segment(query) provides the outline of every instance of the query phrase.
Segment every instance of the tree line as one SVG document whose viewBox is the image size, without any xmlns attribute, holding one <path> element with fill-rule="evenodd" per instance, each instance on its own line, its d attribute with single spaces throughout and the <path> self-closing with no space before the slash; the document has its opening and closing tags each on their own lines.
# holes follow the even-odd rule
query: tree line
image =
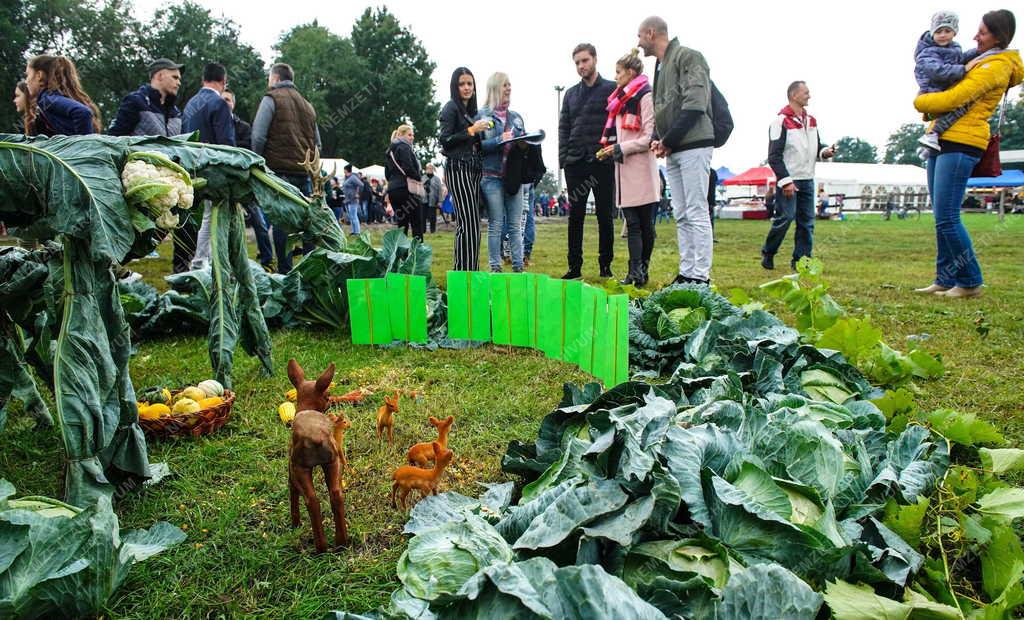
<svg viewBox="0 0 1024 620">
<path fill-rule="evenodd" d="M 180 109 L 201 87 L 201 69 L 207 62 L 220 62 L 228 68 L 229 87 L 236 95 L 238 116 L 251 122 L 266 87 L 268 65 L 253 46 L 243 43 L 239 25 L 191 1 L 162 7 L 147 21 L 139 20 L 130 0 L 7 0 L 0 4 L 0 67 L 12 93 L 15 82 L 23 77 L 27 58 L 40 53 L 64 54 L 76 62 L 84 87 L 99 107 L 105 128 L 114 117 L 122 97 L 148 81 L 146 66 L 152 58 L 166 57 L 185 65 L 177 103 Z M 318 111 L 324 157 L 343 157 L 361 165 L 381 162 L 393 129 L 403 122 L 412 124 L 423 137 L 436 135 L 439 104 L 434 100 L 433 63 L 419 39 L 384 7 L 364 10 L 347 37 L 338 35 L 314 22 L 297 26 L 283 34 L 275 46 L 273 62 L 286 62 L 295 68 L 297 87 Z M 12 104 L 0 105 L 0 132 L 16 132 L 19 120 Z M 417 145 L 423 158 L 432 158 L 437 146 L 431 141 L 423 140 Z"/>
<path fill-rule="evenodd" d="M 837 143 L 838 149 L 835 161 L 854 163 L 874 163 L 923 165 L 917 154 L 918 139 L 924 132 L 925 126 L 924 122 L 905 123 L 889 136 L 881 158 L 875 146 L 864 140 L 849 136 L 841 138 Z M 1024 149 L 1024 93 L 1014 101 L 1007 101 L 1006 112 L 1000 131 L 1002 150 Z M 993 132 L 996 130 L 998 108 L 990 122 Z"/>
</svg>

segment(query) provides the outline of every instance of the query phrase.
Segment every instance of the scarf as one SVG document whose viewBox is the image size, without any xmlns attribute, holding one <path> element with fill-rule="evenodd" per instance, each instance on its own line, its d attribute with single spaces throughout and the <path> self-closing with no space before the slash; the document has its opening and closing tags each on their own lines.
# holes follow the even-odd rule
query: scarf
<svg viewBox="0 0 1024 620">
<path fill-rule="evenodd" d="M 616 126 L 616 116 L 623 116 L 622 128 L 632 130 L 639 130 L 642 126 L 639 104 L 643 96 L 651 91 L 647 76 L 642 74 L 636 77 L 627 84 L 625 88 L 617 87 L 608 98 L 606 108 L 608 115 L 600 142 L 602 147 L 613 144 L 617 141 Z"/>
</svg>

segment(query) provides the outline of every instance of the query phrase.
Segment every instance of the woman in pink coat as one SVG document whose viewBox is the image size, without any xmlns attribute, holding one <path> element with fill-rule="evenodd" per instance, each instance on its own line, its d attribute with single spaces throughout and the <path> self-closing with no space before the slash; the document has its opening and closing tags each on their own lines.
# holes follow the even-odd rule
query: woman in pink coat
<svg viewBox="0 0 1024 620">
<path fill-rule="evenodd" d="M 626 221 L 629 253 L 629 272 L 620 283 L 642 286 L 648 282 L 648 269 L 654 241 L 653 214 L 659 203 L 660 183 L 655 155 L 649 149 L 654 127 L 654 109 L 652 91 L 647 78 L 643 73 L 643 64 L 635 48 L 631 53 L 619 59 L 616 65 L 616 81 L 618 86 L 608 99 L 608 116 L 601 142 L 603 148 L 596 155 L 601 159 L 613 157 L 616 163 L 616 199 Z"/>
</svg>

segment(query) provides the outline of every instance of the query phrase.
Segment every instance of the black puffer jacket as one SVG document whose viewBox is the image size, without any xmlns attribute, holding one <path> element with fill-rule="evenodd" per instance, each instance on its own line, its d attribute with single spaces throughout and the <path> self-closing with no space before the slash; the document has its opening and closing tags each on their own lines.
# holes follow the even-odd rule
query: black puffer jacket
<svg viewBox="0 0 1024 620">
<path fill-rule="evenodd" d="M 587 87 L 582 81 L 567 90 L 563 99 L 559 123 L 559 168 L 579 162 L 597 162 L 596 153 L 601 148 L 600 140 L 607 118 L 607 99 L 615 89 L 615 82 L 598 76 L 593 86 Z M 610 166 L 614 163 L 610 157 L 601 162 Z"/>
<path fill-rule="evenodd" d="M 472 136 L 466 131 L 473 123 L 472 118 L 465 115 L 454 100 L 450 100 L 442 109 L 439 119 L 439 140 L 443 154 L 449 158 L 463 158 L 477 154 L 479 151 L 480 135 Z"/>
</svg>

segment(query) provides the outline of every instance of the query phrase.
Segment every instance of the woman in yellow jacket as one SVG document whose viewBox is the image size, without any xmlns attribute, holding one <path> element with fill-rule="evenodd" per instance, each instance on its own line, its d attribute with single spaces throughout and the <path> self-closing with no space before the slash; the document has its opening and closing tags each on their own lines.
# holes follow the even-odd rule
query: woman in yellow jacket
<svg viewBox="0 0 1024 620">
<path fill-rule="evenodd" d="M 956 298 L 973 297 L 981 294 L 982 275 L 970 238 L 960 219 L 960 207 L 963 200 L 967 181 L 987 147 L 990 136 L 989 119 L 1008 88 L 1015 86 L 1024 79 L 1024 66 L 1018 51 L 1007 49 L 1015 33 L 1015 17 L 1009 10 L 997 10 L 985 14 L 976 36 L 978 54 L 966 67 L 967 71 L 964 79 L 946 91 L 919 95 L 913 103 L 919 112 L 936 115 L 952 111 L 966 105 L 970 110 L 941 135 L 939 155 L 929 158 L 927 165 L 927 179 L 935 219 L 937 247 L 936 276 L 933 284 L 915 291 Z"/>
</svg>

